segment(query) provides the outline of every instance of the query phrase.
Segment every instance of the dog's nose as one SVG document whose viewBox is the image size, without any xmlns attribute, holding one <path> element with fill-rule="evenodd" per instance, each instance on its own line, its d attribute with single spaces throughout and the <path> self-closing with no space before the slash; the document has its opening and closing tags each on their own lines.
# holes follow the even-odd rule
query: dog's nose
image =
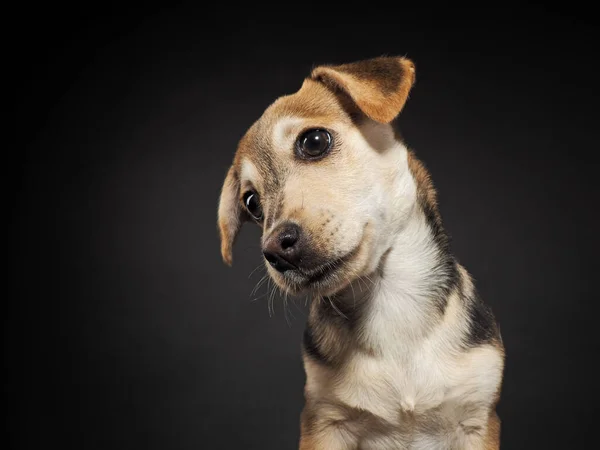
<svg viewBox="0 0 600 450">
<path fill-rule="evenodd" d="M 299 243 L 300 237 L 300 229 L 296 224 L 290 223 L 283 223 L 275 228 L 263 244 L 263 254 L 265 258 L 274 268 L 280 272 L 284 272 L 287 270 L 296 269 L 300 256 L 300 247 Z"/>
</svg>

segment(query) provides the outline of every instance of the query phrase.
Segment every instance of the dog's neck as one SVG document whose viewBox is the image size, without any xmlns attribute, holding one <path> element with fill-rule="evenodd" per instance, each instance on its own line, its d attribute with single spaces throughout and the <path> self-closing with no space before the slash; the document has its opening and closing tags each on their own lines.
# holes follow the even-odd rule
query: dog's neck
<svg viewBox="0 0 600 450">
<path fill-rule="evenodd" d="M 357 323 L 361 334 L 368 342 L 369 347 L 380 347 L 378 339 L 419 339 L 427 333 L 433 323 L 432 316 L 443 316 L 445 311 L 449 295 L 459 284 L 458 267 L 448 248 L 447 238 L 440 224 L 432 224 L 432 220 L 421 205 L 417 203 L 408 221 L 398 233 L 381 259 L 377 270 L 367 276 L 357 279 L 341 291 L 327 299 L 333 309 L 332 314 L 338 313 L 348 321 Z"/>
</svg>

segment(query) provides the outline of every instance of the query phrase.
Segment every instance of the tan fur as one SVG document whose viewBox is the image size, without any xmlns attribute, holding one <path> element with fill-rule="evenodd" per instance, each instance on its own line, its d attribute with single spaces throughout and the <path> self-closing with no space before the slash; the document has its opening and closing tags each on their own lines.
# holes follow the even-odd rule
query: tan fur
<svg viewBox="0 0 600 450">
<path fill-rule="evenodd" d="M 490 414 L 488 424 L 488 428 L 486 436 L 485 445 L 485 450 L 498 450 L 500 447 L 500 435 L 501 427 L 500 420 L 498 416 L 495 411 Z"/>
<path fill-rule="evenodd" d="M 490 320 L 479 306 L 474 285 L 468 272 L 449 256 L 433 183 L 424 165 L 407 149 L 390 124 L 402 110 L 415 79 L 414 64 L 405 58 L 389 57 L 336 66 L 316 67 L 297 93 L 277 99 L 242 138 L 220 195 L 218 220 L 223 261 L 231 265 L 233 243 L 242 223 L 251 219 L 241 202 L 245 191 L 254 191 L 261 198 L 263 242 L 277 231 L 279 226 L 290 222 L 300 226 L 308 246 L 332 272 L 323 282 L 303 284 L 309 276 L 296 269 L 281 273 L 267 264 L 269 275 L 280 288 L 291 294 L 308 293 L 313 297 L 308 320 L 311 341 L 304 344 L 303 358 L 306 375 L 305 404 L 301 418 L 300 450 L 465 449 L 499 449 L 500 422 L 495 412 L 500 393 L 505 351 L 494 326 L 476 331 L 484 336 L 473 335 L 472 322 Z M 333 145 L 327 157 L 312 161 L 302 160 L 295 152 L 298 135 L 311 128 L 328 129 L 333 135 Z"/>
<path fill-rule="evenodd" d="M 357 64 L 336 66 L 332 67 L 324 66 L 316 68 L 311 75 L 313 79 L 317 79 L 344 91 L 350 96 L 364 113 L 373 120 L 384 123 L 389 123 L 400 113 L 407 99 L 410 90 L 415 80 L 415 68 L 413 62 L 404 58 L 375 58 L 357 68 Z M 389 85 L 390 77 L 381 77 L 381 70 L 390 71 L 389 65 L 398 65 L 399 77 Z"/>
<path fill-rule="evenodd" d="M 239 183 L 238 176 L 234 167 L 230 167 L 222 189 L 221 198 L 219 209 L 219 228 L 221 240 L 221 251 L 224 262 L 228 265 L 232 265 L 232 248 L 237 234 L 241 225 L 242 215 L 238 197 L 239 193 Z"/>
<path fill-rule="evenodd" d="M 301 413 L 300 430 L 300 435 L 299 450 L 313 450 L 317 448 L 316 443 L 312 436 L 307 424 L 307 420 L 304 418 L 307 413 L 306 407 Z"/>
<path fill-rule="evenodd" d="M 408 151 L 408 165 L 417 185 L 418 190 L 418 194 L 423 202 L 427 204 L 433 211 L 437 212 L 437 194 L 429 173 L 422 162 L 416 157 L 413 151 Z"/>
</svg>

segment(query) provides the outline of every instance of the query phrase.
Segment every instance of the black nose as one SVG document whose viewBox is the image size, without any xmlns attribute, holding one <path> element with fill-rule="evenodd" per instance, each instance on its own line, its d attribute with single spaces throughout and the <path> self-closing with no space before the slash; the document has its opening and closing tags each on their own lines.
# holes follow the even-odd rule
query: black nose
<svg viewBox="0 0 600 450">
<path fill-rule="evenodd" d="M 288 270 L 296 269 L 300 258 L 300 229 L 296 224 L 290 223 L 282 223 L 273 230 L 263 244 L 263 254 L 266 260 L 277 270 L 281 272 Z"/>
</svg>

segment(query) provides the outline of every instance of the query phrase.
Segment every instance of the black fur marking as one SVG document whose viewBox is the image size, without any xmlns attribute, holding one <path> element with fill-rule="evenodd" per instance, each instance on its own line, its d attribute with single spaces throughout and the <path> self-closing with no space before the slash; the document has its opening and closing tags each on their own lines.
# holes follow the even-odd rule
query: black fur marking
<svg viewBox="0 0 600 450">
<path fill-rule="evenodd" d="M 379 88 L 384 94 L 389 95 L 393 94 L 398 88 L 405 75 L 403 66 L 397 58 L 391 58 L 380 57 L 367 60 L 332 67 L 339 72 L 350 74 L 360 79 L 367 81 L 375 82 Z"/>
<path fill-rule="evenodd" d="M 465 338 L 465 344 L 469 347 L 473 347 L 490 342 L 498 338 L 498 327 L 491 309 L 476 295 L 472 301 L 466 306 L 469 314 L 469 330 Z"/>
<path fill-rule="evenodd" d="M 346 328 L 351 330 L 356 326 L 363 314 L 366 305 L 371 298 L 371 292 L 366 292 L 362 295 L 358 294 L 354 295 L 350 290 L 345 296 L 340 298 L 335 295 L 328 297 L 324 297 L 321 302 L 320 309 L 321 316 L 332 323 Z"/>
<path fill-rule="evenodd" d="M 456 261 L 451 252 L 450 241 L 448 236 L 443 226 L 438 212 L 423 197 L 418 197 L 419 204 L 425 216 L 427 224 L 429 225 L 433 238 L 438 250 L 438 263 L 436 267 L 436 272 L 444 274 L 444 280 L 441 285 L 438 293 L 436 305 L 441 315 L 443 315 L 447 306 L 448 296 L 456 289 L 460 287 L 460 279 Z"/>
<path fill-rule="evenodd" d="M 448 254 L 450 253 L 450 245 L 448 236 L 443 227 L 439 215 L 432 205 L 431 205 L 419 196 L 419 204 L 425 215 L 426 220 L 431 229 L 433 237 L 441 252 Z"/>
<path fill-rule="evenodd" d="M 436 268 L 440 272 L 444 274 L 444 279 L 437 293 L 436 304 L 435 304 L 440 314 L 444 315 L 448 302 L 448 298 L 452 293 L 456 289 L 460 290 L 460 280 L 456 262 L 454 258 L 448 253 L 442 253 L 441 250 L 439 256 L 440 260 Z"/>
<path fill-rule="evenodd" d="M 306 354 L 313 359 L 318 362 L 325 365 L 329 365 L 330 363 L 329 359 L 321 352 L 313 334 L 312 327 L 307 323 L 303 336 L 303 347 Z"/>
</svg>

